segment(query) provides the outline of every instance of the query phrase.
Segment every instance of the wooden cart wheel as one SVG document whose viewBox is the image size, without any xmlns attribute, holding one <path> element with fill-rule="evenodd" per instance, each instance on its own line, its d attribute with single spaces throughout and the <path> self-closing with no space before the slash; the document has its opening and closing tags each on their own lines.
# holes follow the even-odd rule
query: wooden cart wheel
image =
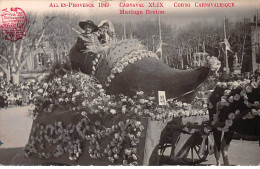
<svg viewBox="0 0 260 169">
<path fill-rule="evenodd" d="M 207 137 L 204 141 L 205 141 L 205 147 L 203 155 L 200 155 L 201 144 L 202 144 L 203 140 L 202 135 L 198 132 L 196 132 L 189 137 L 183 145 L 181 149 L 177 152 L 176 157 L 173 159 L 168 156 L 163 155 L 159 156 L 159 164 L 161 165 L 165 164 L 170 165 L 194 165 L 199 164 L 206 160 L 206 159 L 208 155 L 208 149 L 207 144 L 208 146 L 208 142 Z M 163 147 L 167 145 L 165 145 L 158 148 L 168 148 L 169 146 L 168 144 L 167 147 Z M 172 148 L 174 147 L 171 144 Z"/>
<path fill-rule="evenodd" d="M 203 141 L 202 135 L 198 132 L 196 133 L 194 133 L 191 137 L 189 143 L 191 143 L 186 154 L 187 156 L 180 161 L 182 161 L 184 165 L 194 165 L 199 164 L 206 160 L 206 159 L 208 155 L 208 141 L 207 137 L 204 141 L 205 141 L 205 147 L 201 147 L 201 145 Z M 203 153 L 201 155 L 200 153 L 200 149 L 204 149 Z"/>
</svg>

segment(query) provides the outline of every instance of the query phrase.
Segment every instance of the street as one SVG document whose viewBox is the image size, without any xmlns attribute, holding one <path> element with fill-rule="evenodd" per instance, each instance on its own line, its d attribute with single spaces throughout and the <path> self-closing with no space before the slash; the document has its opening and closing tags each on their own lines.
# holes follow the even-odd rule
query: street
<svg viewBox="0 0 260 169">
<path fill-rule="evenodd" d="M 2 144 L 0 148 L 9 148 L 20 147 L 24 146 L 27 142 L 29 137 L 30 130 L 32 125 L 32 119 L 30 119 L 27 115 L 27 111 L 29 107 L 30 106 L 25 106 L 27 107 L 19 107 L 3 109 L 0 109 L 0 139 L 3 144 Z"/>
</svg>

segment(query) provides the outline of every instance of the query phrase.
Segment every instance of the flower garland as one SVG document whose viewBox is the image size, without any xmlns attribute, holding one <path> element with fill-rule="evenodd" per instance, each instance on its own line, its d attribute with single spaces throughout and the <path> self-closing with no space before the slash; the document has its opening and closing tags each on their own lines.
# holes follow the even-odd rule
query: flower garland
<svg viewBox="0 0 260 169">
<path fill-rule="evenodd" d="M 239 118 L 246 119 L 251 119 L 257 116 L 260 116 L 260 104 L 259 100 L 256 99 L 259 98 L 260 82 L 260 77 L 259 77 L 255 79 L 254 78 L 229 82 L 218 82 L 217 85 L 218 88 L 222 89 L 222 92 L 223 96 L 221 97 L 219 102 L 217 102 L 216 107 L 216 113 L 213 118 L 212 124 L 215 125 L 219 123 L 220 121 L 219 117 L 221 113 L 227 113 L 226 119 L 224 121 L 224 126 L 216 128 L 220 131 L 226 132 L 230 130 L 228 129 L 233 125 L 233 121 Z M 209 109 L 212 109 L 213 107 L 212 103 L 209 102 Z M 232 111 L 223 111 L 225 109 L 230 110 L 234 110 Z"/>
<path fill-rule="evenodd" d="M 32 129 L 32 133 L 28 143 L 25 149 L 25 156 L 27 157 L 35 153 L 41 158 L 59 157 L 68 152 L 70 160 L 77 160 L 82 153 L 82 143 L 87 142 L 89 146 L 88 149 L 89 156 L 94 159 L 106 158 L 112 163 L 119 161 L 124 165 L 138 165 L 137 146 L 140 141 L 139 139 L 144 129 L 140 119 L 144 117 L 149 117 L 153 120 L 163 120 L 174 117 L 203 115 L 207 114 L 207 107 L 200 101 L 195 101 L 191 104 L 184 103 L 171 99 L 167 100 L 167 105 L 163 107 L 159 107 L 155 97 L 151 97 L 145 96 L 144 92 L 138 91 L 135 96 L 129 97 L 121 94 L 117 96 L 113 95 L 107 95 L 101 85 L 96 82 L 92 77 L 81 73 L 75 73 L 71 72 L 64 75 L 55 77 L 49 81 L 42 81 L 33 87 L 36 93 L 34 98 L 35 104 L 35 108 L 29 110 L 29 114 L 33 119 L 37 119 L 41 113 L 46 112 L 50 113 L 59 107 L 72 113 L 77 114 L 82 117 L 80 121 L 74 124 L 64 124 L 60 121 L 46 125 L 38 124 Z M 106 126 L 105 122 L 109 119 L 123 118 L 124 119 L 111 126 Z M 48 144 L 55 144 L 53 150 L 48 152 L 44 151 Z M 112 139 L 105 146 L 101 141 L 107 137 Z"/>
<path fill-rule="evenodd" d="M 208 56 L 207 55 L 206 61 L 208 62 L 206 62 L 208 66 L 209 66 L 212 71 L 218 71 L 218 70 L 221 66 L 221 62 L 219 61 L 217 57 L 211 56 L 212 57 Z"/>
<path fill-rule="evenodd" d="M 109 49 L 106 53 L 102 53 L 101 55 L 98 55 L 92 63 L 92 75 L 96 75 L 95 76 L 103 86 L 105 88 L 110 86 L 111 81 L 115 78 L 117 74 L 121 73 L 126 66 L 144 58 L 149 57 L 154 57 L 158 59 L 157 54 L 153 52 L 145 50 L 145 48 L 138 39 L 129 39 L 125 40 L 122 40 L 115 43 L 110 46 Z"/>
<path fill-rule="evenodd" d="M 144 50 L 138 50 L 133 52 L 121 58 L 116 61 L 114 67 L 111 69 L 110 74 L 107 78 L 107 82 L 105 82 L 105 85 L 108 87 L 110 84 L 113 78 L 115 78 L 115 75 L 122 72 L 125 67 L 129 64 L 132 64 L 137 61 L 147 57 L 153 57 L 158 59 L 157 55 L 154 53 L 150 51 Z"/>
</svg>

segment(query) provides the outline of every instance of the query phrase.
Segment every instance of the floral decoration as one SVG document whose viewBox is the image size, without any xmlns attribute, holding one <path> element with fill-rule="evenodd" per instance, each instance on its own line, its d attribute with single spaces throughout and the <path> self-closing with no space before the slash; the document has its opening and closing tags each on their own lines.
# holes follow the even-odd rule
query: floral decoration
<svg viewBox="0 0 260 169">
<path fill-rule="evenodd" d="M 259 103 L 260 97 L 260 77 L 253 77 L 249 79 L 240 80 L 227 82 L 217 82 L 217 89 L 215 89 L 216 93 L 213 94 L 220 96 L 215 108 L 211 102 L 209 102 L 209 109 L 216 109 L 216 113 L 213 118 L 212 125 L 221 125 L 216 128 L 220 131 L 226 132 L 230 130 L 230 128 L 235 120 L 240 119 L 251 119 L 260 116 L 260 101 Z"/>
<path fill-rule="evenodd" d="M 113 79 L 114 79 L 116 75 L 122 72 L 125 67 L 129 64 L 133 64 L 133 63 L 146 57 L 153 57 L 158 59 L 157 55 L 154 53 L 150 51 L 144 50 L 138 50 L 136 51 L 129 53 L 131 54 L 126 55 L 123 57 L 119 59 L 115 62 L 114 66 L 111 70 L 109 76 L 107 77 L 107 81 L 105 83 L 106 86 L 109 86 L 112 80 Z"/>
<path fill-rule="evenodd" d="M 157 101 L 155 97 L 148 96 L 142 91 L 138 91 L 135 96 L 129 97 L 122 94 L 116 95 L 107 95 L 103 87 L 90 76 L 80 73 L 69 72 L 64 75 L 58 75 L 48 80 L 44 80 L 33 87 L 36 93 L 34 99 L 35 107 L 28 112 L 33 119 L 37 120 L 43 112 L 52 113 L 58 108 L 80 116 L 81 120 L 74 124 L 71 123 L 67 124 L 60 121 L 55 121 L 54 123 L 45 125 L 41 124 L 37 124 L 32 130 L 31 136 L 28 143 L 25 148 L 25 156 L 28 157 L 33 154 L 37 154 L 41 158 L 49 159 L 53 157 L 57 158 L 65 154 L 69 154 L 69 160 L 77 160 L 83 152 L 83 143 L 87 142 L 89 146 L 88 151 L 89 156 L 94 159 L 106 158 L 112 163 L 119 162 L 124 165 L 138 165 L 138 152 L 137 148 L 141 137 L 145 128 L 141 119 L 145 117 L 149 117 L 153 120 L 164 120 L 170 118 L 184 116 L 207 115 L 207 107 L 203 102 L 196 100 L 190 104 L 171 99 L 167 100 L 167 106 L 158 106 Z M 120 119 L 111 126 L 106 123 L 107 119 Z M 45 147 L 52 144 L 52 151 L 47 152 Z M 109 138 L 108 144 L 101 141 L 107 138 Z"/>
</svg>

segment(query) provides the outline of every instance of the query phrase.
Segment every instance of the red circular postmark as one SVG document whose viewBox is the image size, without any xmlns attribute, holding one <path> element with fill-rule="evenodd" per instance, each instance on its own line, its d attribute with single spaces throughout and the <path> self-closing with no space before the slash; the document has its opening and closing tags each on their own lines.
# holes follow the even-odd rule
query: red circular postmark
<svg viewBox="0 0 260 169">
<path fill-rule="evenodd" d="M 1 23 L 0 21 L 1 26 L 1 30 L 4 35 L 4 39 L 12 41 L 16 41 L 20 39 L 22 39 L 23 36 L 26 36 L 26 32 L 27 18 L 25 12 L 20 8 L 16 7 L 14 8 L 10 8 L 10 11 L 6 9 L 3 9 L 1 12 Z"/>
</svg>

